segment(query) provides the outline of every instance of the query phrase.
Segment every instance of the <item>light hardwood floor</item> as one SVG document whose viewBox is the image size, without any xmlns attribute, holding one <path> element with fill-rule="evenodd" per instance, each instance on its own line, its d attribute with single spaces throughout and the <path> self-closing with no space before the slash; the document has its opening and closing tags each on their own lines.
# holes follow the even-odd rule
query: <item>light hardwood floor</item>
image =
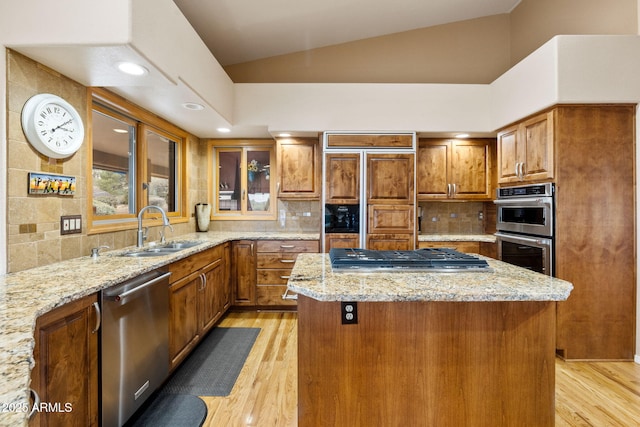
<svg viewBox="0 0 640 427">
<path fill-rule="evenodd" d="M 230 395 L 226 397 L 202 397 L 208 408 L 208 415 L 204 427 L 233 426 L 258 426 L 295 427 L 297 423 L 297 351 L 296 314 L 289 312 L 231 312 L 218 325 L 225 327 L 258 327 L 262 329 Z M 627 427 L 640 426 L 640 365 L 629 362 L 565 362 L 558 359 L 556 363 L 556 427 L 590 426 L 595 427 Z"/>
</svg>

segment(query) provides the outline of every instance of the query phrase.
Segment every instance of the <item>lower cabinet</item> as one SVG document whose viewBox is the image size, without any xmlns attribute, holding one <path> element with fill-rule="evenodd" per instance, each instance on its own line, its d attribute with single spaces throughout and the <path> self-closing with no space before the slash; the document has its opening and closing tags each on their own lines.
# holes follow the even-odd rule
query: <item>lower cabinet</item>
<svg viewBox="0 0 640 427">
<path fill-rule="evenodd" d="M 39 400 L 49 406 L 53 405 L 60 410 L 41 412 L 36 411 L 29 423 L 30 426 L 97 426 L 99 410 L 98 385 L 98 369 L 99 314 L 97 294 L 93 294 L 53 310 L 39 317 L 36 322 L 34 355 L 35 365 L 31 374 L 31 388 L 37 393 Z"/>
<path fill-rule="evenodd" d="M 256 292 L 256 304 L 260 306 L 297 306 L 297 296 L 287 293 L 287 282 L 298 254 L 303 253 L 319 253 L 319 244 L 318 240 L 310 241 L 293 241 L 266 240 L 257 242 L 257 269 Z"/>
<path fill-rule="evenodd" d="M 331 248 L 360 248 L 359 234 L 351 233 L 326 233 L 325 236 L 325 242 L 324 251 L 328 253 Z"/>
<path fill-rule="evenodd" d="M 298 254 L 306 252 L 311 253 L 319 253 L 319 240 L 242 240 L 233 242 L 232 253 L 233 306 L 257 307 L 296 306 L 296 300 L 293 294 L 289 300 L 282 298 L 287 289 L 288 277 L 292 269 Z"/>
<path fill-rule="evenodd" d="M 230 288 L 228 278 L 228 263 L 229 243 L 225 243 L 169 265 L 169 269 L 172 273 L 169 291 L 169 337 L 170 369 L 174 369 L 191 351 L 203 336 L 211 329 L 224 313 L 230 304 Z"/>
</svg>

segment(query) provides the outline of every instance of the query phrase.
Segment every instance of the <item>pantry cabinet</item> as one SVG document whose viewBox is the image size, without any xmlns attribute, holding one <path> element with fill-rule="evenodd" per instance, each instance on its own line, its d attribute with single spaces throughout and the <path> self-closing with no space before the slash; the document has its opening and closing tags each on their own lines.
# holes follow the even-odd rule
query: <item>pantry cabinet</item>
<svg viewBox="0 0 640 427">
<path fill-rule="evenodd" d="M 321 183 L 321 168 L 319 142 L 317 138 L 278 138 L 277 143 L 278 169 L 278 198 L 285 200 L 316 200 L 320 199 Z"/>
<path fill-rule="evenodd" d="M 171 365 L 169 369 L 174 369 L 189 354 L 204 335 L 211 329 L 224 313 L 228 307 L 230 288 L 226 272 L 226 258 L 229 244 L 226 243 L 193 255 L 183 260 L 178 261 L 169 265 L 169 270 L 172 274 L 169 290 L 169 348 Z"/>
<path fill-rule="evenodd" d="M 29 426 L 97 426 L 99 410 L 98 385 L 98 347 L 100 318 L 97 294 L 93 294 L 59 307 L 41 316 L 36 320 L 34 357 L 35 365 L 31 374 L 31 387 L 38 395 L 41 402 L 59 406 L 56 411 L 36 412 L 30 421 Z"/>
<path fill-rule="evenodd" d="M 502 130 L 497 135 L 497 161 L 498 183 L 503 184 L 522 182 L 548 181 L 554 178 L 554 115 L 553 110 L 536 115 Z"/>
<path fill-rule="evenodd" d="M 420 139 L 417 156 L 417 200 L 445 200 L 449 199 L 464 200 L 488 200 L 493 198 L 492 173 L 492 154 L 495 150 L 495 140 L 487 139 L 452 140 L 448 139 Z"/>
</svg>

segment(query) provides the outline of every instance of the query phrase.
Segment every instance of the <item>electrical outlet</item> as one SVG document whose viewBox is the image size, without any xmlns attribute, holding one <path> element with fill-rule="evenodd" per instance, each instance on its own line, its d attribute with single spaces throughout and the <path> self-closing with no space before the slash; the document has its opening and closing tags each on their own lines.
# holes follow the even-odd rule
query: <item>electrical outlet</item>
<svg viewBox="0 0 640 427">
<path fill-rule="evenodd" d="M 341 302 L 341 316 L 342 324 L 358 324 L 357 311 L 357 302 Z"/>
</svg>

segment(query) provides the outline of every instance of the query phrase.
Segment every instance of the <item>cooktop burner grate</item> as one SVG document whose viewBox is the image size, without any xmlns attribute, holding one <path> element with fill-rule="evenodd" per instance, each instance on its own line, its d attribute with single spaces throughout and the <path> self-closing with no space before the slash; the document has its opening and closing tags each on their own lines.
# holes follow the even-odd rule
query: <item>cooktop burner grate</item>
<svg viewBox="0 0 640 427">
<path fill-rule="evenodd" d="M 449 272 L 464 271 L 491 271 L 488 262 L 477 257 L 447 248 L 427 248 L 409 251 L 381 250 L 373 250 L 350 248 L 331 248 L 330 253 L 330 258 L 333 269 L 337 271 L 368 271 L 391 270 L 416 271 L 445 271 Z"/>
</svg>

